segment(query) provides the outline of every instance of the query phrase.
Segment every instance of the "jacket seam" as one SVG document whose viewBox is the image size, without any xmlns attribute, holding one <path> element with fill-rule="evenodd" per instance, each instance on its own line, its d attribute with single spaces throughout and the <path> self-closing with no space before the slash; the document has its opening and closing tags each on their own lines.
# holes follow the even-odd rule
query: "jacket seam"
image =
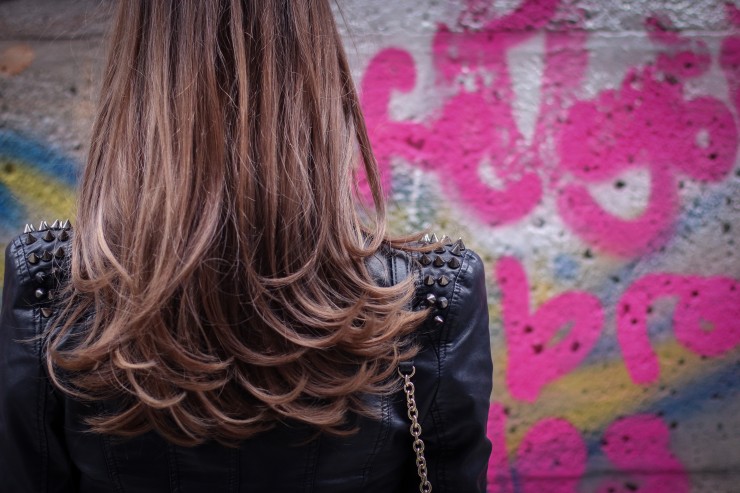
<svg viewBox="0 0 740 493">
<path fill-rule="evenodd" d="M 231 465 L 229 477 L 229 490 L 235 493 L 239 492 L 240 476 L 240 468 L 239 466 L 241 462 L 241 448 L 237 448 L 231 452 Z"/>
<path fill-rule="evenodd" d="M 106 435 L 100 435 L 103 446 L 106 465 L 108 469 L 108 474 L 115 488 L 118 493 L 123 493 L 124 491 L 118 472 L 117 466 L 112 448 L 110 436 Z M 103 409 L 101 404 L 96 406 L 98 413 L 102 413 Z"/>
<path fill-rule="evenodd" d="M 26 308 L 32 313 L 33 343 L 33 352 L 38 371 L 41 377 L 40 365 L 41 365 L 39 336 L 41 327 L 40 311 L 34 303 L 27 303 L 24 296 L 24 285 L 30 278 L 30 271 L 26 261 L 26 250 L 19 236 L 13 240 L 13 250 L 14 256 L 13 260 L 15 264 L 18 278 L 18 290 L 24 305 L 15 308 Z M 36 406 L 35 433 L 37 437 L 41 462 L 39 480 L 40 491 L 49 491 L 49 479 L 48 442 L 43 422 L 46 405 L 43 385 L 40 378 L 36 378 Z M 28 340 L 22 340 L 20 344 L 28 344 Z"/>
<path fill-rule="evenodd" d="M 445 370 L 448 350 L 452 338 L 451 329 L 456 326 L 459 316 L 459 303 L 462 277 L 466 275 L 470 268 L 470 255 L 465 252 L 460 270 L 454 278 L 453 290 L 448 314 L 441 329 L 438 363 L 438 381 L 440 386 L 442 382 L 442 376 Z M 436 475 L 441 486 L 447 484 L 445 467 L 448 448 L 446 442 L 447 432 L 445 424 L 445 412 L 434 394 L 435 398 L 430 409 L 430 413 L 433 420 L 440 451 L 438 465 L 438 471 Z"/>
<path fill-rule="evenodd" d="M 388 429 L 390 426 L 390 416 L 388 400 L 387 396 L 384 395 L 380 397 L 381 411 L 382 417 L 380 430 L 377 434 L 371 451 L 362 472 L 362 483 L 363 487 L 367 485 L 373 462 L 379 450 L 381 443 L 385 441 Z"/>
<path fill-rule="evenodd" d="M 177 460 L 176 449 L 174 445 L 170 443 L 167 444 L 168 467 L 170 488 L 173 493 L 179 493 L 181 490 L 179 480 L 179 466 Z"/>
</svg>

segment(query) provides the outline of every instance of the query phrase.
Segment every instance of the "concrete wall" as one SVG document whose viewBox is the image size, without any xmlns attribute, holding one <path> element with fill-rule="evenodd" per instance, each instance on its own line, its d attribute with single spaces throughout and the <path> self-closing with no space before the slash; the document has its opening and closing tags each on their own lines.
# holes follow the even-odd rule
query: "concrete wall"
<svg viewBox="0 0 740 493">
<path fill-rule="evenodd" d="M 740 5 L 716 0 L 518 0 L 382 1 L 342 0 L 343 30 L 390 200 L 393 225 L 400 231 L 430 228 L 463 239 L 487 260 L 495 379 L 489 430 L 494 446 L 489 472 L 489 492 L 740 492 L 740 261 L 735 244 L 740 230 L 740 167 L 738 163 L 738 125 L 740 121 Z M 84 154 L 93 108 L 107 8 L 91 1 L 0 1 L 0 239 L 5 241 L 27 221 L 70 215 L 75 171 Z"/>
</svg>

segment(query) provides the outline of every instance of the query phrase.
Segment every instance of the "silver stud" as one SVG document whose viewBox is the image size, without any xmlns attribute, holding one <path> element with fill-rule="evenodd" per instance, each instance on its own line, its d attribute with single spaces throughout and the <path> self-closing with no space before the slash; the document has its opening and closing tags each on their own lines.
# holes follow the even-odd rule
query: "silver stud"
<svg viewBox="0 0 740 493">
<path fill-rule="evenodd" d="M 45 231 L 49 229 L 49 227 L 46 221 L 41 221 L 41 222 L 38 229 L 39 232 Z"/>
<path fill-rule="evenodd" d="M 461 264 L 459 260 L 455 257 L 452 257 L 447 263 L 450 268 L 455 269 L 459 268 Z"/>
<path fill-rule="evenodd" d="M 430 236 L 428 233 L 423 235 L 420 241 L 423 243 L 430 243 Z"/>
<path fill-rule="evenodd" d="M 51 308 L 50 308 L 45 307 L 41 309 L 42 316 L 43 316 L 46 318 L 48 318 L 52 316 L 53 312 Z"/>
<path fill-rule="evenodd" d="M 448 246 L 452 245 L 452 241 L 450 237 L 448 235 L 444 235 L 440 241 L 445 245 Z"/>
<path fill-rule="evenodd" d="M 430 240 L 430 243 L 438 243 L 439 241 L 437 236 L 436 233 L 432 233 Z"/>
<path fill-rule="evenodd" d="M 434 284 L 435 280 L 435 278 L 431 275 L 426 275 L 424 279 L 424 284 L 428 285 L 426 286 L 431 286 Z"/>
<path fill-rule="evenodd" d="M 436 253 L 445 253 L 446 251 L 445 247 L 443 245 L 439 245 L 434 251 Z"/>
<path fill-rule="evenodd" d="M 44 241 L 49 242 L 53 241 L 55 238 L 56 237 L 52 234 L 51 230 L 47 229 L 44 235 L 42 238 Z"/>
<path fill-rule="evenodd" d="M 62 231 L 58 237 L 59 240 L 62 241 L 66 241 L 69 239 L 69 235 L 66 230 L 62 230 Z"/>
<path fill-rule="evenodd" d="M 426 301 L 427 301 L 429 305 L 433 305 L 436 301 L 436 297 L 433 293 L 429 293 L 426 297 Z"/>
<path fill-rule="evenodd" d="M 448 305 L 448 299 L 445 297 L 439 297 L 437 301 L 437 306 L 441 309 L 446 309 Z"/>
<path fill-rule="evenodd" d="M 61 224 L 59 220 L 58 219 L 54 221 L 50 227 L 52 229 L 59 229 Z"/>
<path fill-rule="evenodd" d="M 42 253 L 41 259 L 48 262 L 49 261 L 51 261 L 53 257 L 51 252 L 47 250 L 44 250 L 43 255 Z"/>
<path fill-rule="evenodd" d="M 35 229 L 32 224 L 28 224 L 28 222 L 25 226 L 24 230 L 24 234 L 35 232 Z"/>
<path fill-rule="evenodd" d="M 70 221 L 68 220 L 67 218 L 61 226 L 62 229 L 66 231 L 67 230 L 72 229 L 72 226 Z"/>
<path fill-rule="evenodd" d="M 45 272 L 41 271 L 40 271 L 35 274 L 35 279 L 37 282 L 37 283 L 41 284 L 45 282 L 47 278 L 47 274 Z"/>
<path fill-rule="evenodd" d="M 427 266 L 431 263 L 431 259 L 426 254 L 422 254 L 422 255 L 419 260 L 419 261 L 422 265 Z"/>
<path fill-rule="evenodd" d="M 436 267 L 442 267 L 445 263 L 445 261 L 440 256 L 436 256 L 434 260 L 433 265 Z"/>
<path fill-rule="evenodd" d="M 45 289 L 39 288 L 35 290 L 35 296 L 37 299 L 41 299 L 42 298 L 46 295 L 46 291 L 44 290 Z"/>
<path fill-rule="evenodd" d="M 434 317 L 434 321 L 438 324 L 440 324 L 444 323 L 444 319 L 440 316 L 438 315 Z"/>
<path fill-rule="evenodd" d="M 460 236 L 456 242 L 457 243 L 460 245 L 460 249 L 463 251 L 467 249 L 466 248 L 461 237 Z"/>
<path fill-rule="evenodd" d="M 461 256 L 465 246 L 461 246 L 461 243 L 459 239 L 453 246 L 451 250 L 450 248 L 450 253 L 451 253 L 456 256 Z"/>
<path fill-rule="evenodd" d="M 446 277 L 448 276 L 443 275 L 439 277 L 438 281 L 437 281 L 440 286 L 446 286 L 449 282 L 449 278 Z"/>
<path fill-rule="evenodd" d="M 39 258 L 34 251 L 27 256 L 27 259 L 30 264 L 36 264 L 39 262 Z"/>
<path fill-rule="evenodd" d="M 61 247 L 60 247 L 55 251 L 54 255 L 56 258 L 61 259 L 64 257 L 65 253 L 64 249 Z"/>
<path fill-rule="evenodd" d="M 30 245 L 37 241 L 37 238 L 35 237 L 29 232 L 26 236 L 25 243 L 26 245 Z"/>
</svg>

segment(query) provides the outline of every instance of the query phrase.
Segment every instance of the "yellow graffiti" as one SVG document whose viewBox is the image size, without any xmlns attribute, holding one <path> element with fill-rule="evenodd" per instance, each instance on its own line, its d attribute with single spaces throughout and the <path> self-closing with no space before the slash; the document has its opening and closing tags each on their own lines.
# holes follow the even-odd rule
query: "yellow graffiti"
<svg viewBox="0 0 740 493">
<path fill-rule="evenodd" d="M 42 219 L 73 218 L 75 209 L 75 192 L 73 188 L 57 181 L 51 176 L 25 166 L 21 162 L 4 159 L 0 159 L 0 184 L 6 185 L 16 199 L 29 210 L 34 212 L 34 218 L 28 218 L 29 222 Z"/>
<path fill-rule="evenodd" d="M 672 340 L 654 346 L 661 370 L 660 378 L 655 383 L 648 385 L 635 384 L 630 378 L 622 359 L 606 359 L 594 364 L 584 366 L 553 382 L 545 387 L 536 402 L 532 403 L 515 400 L 508 392 L 505 381 L 506 353 L 504 348 L 496 349 L 493 354 L 495 365 L 493 400 L 508 408 L 506 435 L 507 450 L 513 455 L 528 430 L 541 419 L 552 417 L 564 418 L 584 433 L 603 430 L 606 426 L 620 416 L 633 414 L 647 408 L 687 386 L 701 376 L 718 371 L 740 354 L 740 349 L 718 358 L 704 359 Z"/>
<path fill-rule="evenodd" d="M 56 180 L 52 176 L 25 166 L 22 162 L 5 158 L 0 158 L 0 184 L 5 185 L 11 192 L 14 198 L 28 211 L 32 211 L 33 216 L 29 216 L 25 221 L 32 222 L 37 226 L 40 220 L 69 219 L 74 222 L 75 210 L 75 189 Z M 4 279 L 5 263 L 4 254 L 6 245 L 2 244 L 0 252 L 0 281 Z M 18 233 L 22 232 L 23 224 L 18 224 Z"/>
</svg>

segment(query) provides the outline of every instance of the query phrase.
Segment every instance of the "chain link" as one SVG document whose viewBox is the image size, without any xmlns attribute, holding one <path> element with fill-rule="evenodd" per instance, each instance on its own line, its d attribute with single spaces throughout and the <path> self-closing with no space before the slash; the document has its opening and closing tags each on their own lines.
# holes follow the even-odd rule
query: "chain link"
<svg viewBox="0 0 740 493">
<path fill-rule="evenodd" d="M 413 444 L 413 449 L 416 455 L 416 462 L 417 470 L 420 480 L 419 491 L 422 493 L 428 493 L 432 491 L 432 486 L 428 478 L 427 463 L 424 454 L 424 443 L 421 438 L 422 428 L 418 421 L 418 411 L 415 400 L 415 388 L 411 378 L 415 373 L 415 367 L 411 365 L 411 373 L 404 372 L 399 366 L 398 373 L 403 379 L 403 389 L 406 395 L 406 398 L 408 410 L 407 414 L 411 422 L 409 430 L 414 439 Z"/>
</svg>

